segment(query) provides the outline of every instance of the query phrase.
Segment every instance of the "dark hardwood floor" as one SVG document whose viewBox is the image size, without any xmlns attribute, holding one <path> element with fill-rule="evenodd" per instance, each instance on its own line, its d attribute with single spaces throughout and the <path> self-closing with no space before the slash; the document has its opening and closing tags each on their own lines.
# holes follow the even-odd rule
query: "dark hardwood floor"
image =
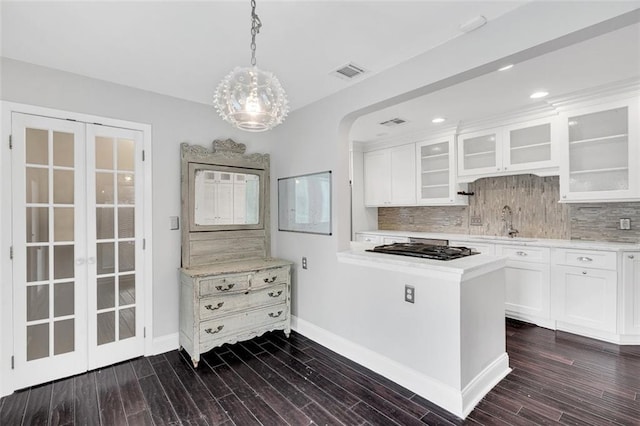
<svg viewBox="0 0 640 426">
<path fill-rule="evenodd" d="M 640 425 L 640 346 L 617 346 L 561 332 L 555 332 L 515 321 L 506 321 L 507 347 L 513 372 L 487 395 L 464 422 L 400 386 L 338 355 L 297 333 L 287 340 L 282 333 L 271 333 L 248 342 L 219 348 L 206 354 L 197 371 L 178 350 L 149 358 L 142 358 L 18 392 L 0 400 L 0 425 L 225 425 L 304 425 L 308 424 L 385 425 L 536 425 L 564 424 L 571 425 Z"/>
</svg>

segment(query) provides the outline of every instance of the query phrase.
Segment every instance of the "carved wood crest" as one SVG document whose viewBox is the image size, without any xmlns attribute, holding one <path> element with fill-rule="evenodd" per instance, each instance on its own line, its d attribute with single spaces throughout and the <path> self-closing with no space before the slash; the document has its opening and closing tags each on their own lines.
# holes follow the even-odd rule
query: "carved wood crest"
<svg viewBox="0 0 640 426">
<path fill-rule="evenodd" d="M 254 163 L 263 168 L 268 167 L 269 163 L 269 154 L 262 154 L 258 153 L 250 154 L 245 154 L 246 148 L 245 144 L 235 142 L 231 139 L 217 139 L 212 142 L 212 149 L 210 150 L 205 147 L 197 145 L 191 145 L 188 143 L 181 143 L 181 155 L 183 160 L 192 161 L 198 161 L 211 163 L 215 163 L 215 159 L 228 160 L 241 160 L 244 162 Z"/>
</svg>

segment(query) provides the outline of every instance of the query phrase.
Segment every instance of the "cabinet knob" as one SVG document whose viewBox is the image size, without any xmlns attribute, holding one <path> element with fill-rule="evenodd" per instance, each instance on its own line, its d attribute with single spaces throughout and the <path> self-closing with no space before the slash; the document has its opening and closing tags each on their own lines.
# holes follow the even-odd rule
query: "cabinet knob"
<svg viewBox="0 0 640 426">
<path fill-rule="evenodd" d="M 576 259 L 582 262 L 592 262 L 593 260 L 592 258 L 584 256 L 581 256 Z"/>
<path fill-rule="evenodd" d="M 566 199 L 567 197 L 568 196 L 564 195 L 561 197 Z"/>
<path fill-rule="evenodd" d="M 519 256 L 526 256 L 529 255 L 525 252 L 521 251 L 518 251 L 515 253 Z"/>
<path fill-rule="evenodd" d="M 634 255 L 628 255 L 629 260 L 630 259 L 634 259 Z"/>
<path fill-rule="evenodd" d="M 588 273 L 585 271 L 584 271 L 581 273 L 585 275 Z"/>
</svg>

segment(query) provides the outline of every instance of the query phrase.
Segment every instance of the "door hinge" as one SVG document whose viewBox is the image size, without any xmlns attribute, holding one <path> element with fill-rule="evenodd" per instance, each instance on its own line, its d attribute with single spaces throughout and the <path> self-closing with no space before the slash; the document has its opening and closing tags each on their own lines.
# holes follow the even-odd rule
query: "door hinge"
<svg viewBox="0 0 640 426">
<path fill-rule="evenodd" d="M 143 330 L 143 337 L 146 338 L 146 327 L 144 327 Z"/>
<path fill-rule="evenodd" d="M 145 150 L 142 150 L 142 161 L 145 161 Z"/>
<path fill-rule="evenodd" d="M 13 371 L 14 367 L 14 356 L 11 356 L 11 368 Z"/>
<path fill-rule="evenodd" d="M 9 135 L 9 149 L 12 149 L 12 135 Z"/>
<path fill-rule="evenodd" d="M 10 260 L 13 260 L 13 246 L 10 246 Z"/>
<path fill-rule="evenodd" d="M 142 249 L 145 250 L 146 248 L 146 239 L 143 239 L 143 244 Z"/>
</svg>

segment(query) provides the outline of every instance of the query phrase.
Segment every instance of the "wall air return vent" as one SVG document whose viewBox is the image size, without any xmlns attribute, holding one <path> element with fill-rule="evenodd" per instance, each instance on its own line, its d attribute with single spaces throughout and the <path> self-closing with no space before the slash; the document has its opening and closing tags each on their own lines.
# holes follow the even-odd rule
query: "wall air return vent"
<svg viewBox="0 0 640 426">
<path fill-rule="evenodd" d="M 366 71 L 365 69 L 359 66 L 352 63 L 350 63 L 341 67 L 335 71 L 330 74 L 334 75 L 345 80 L 350 80 L 356 77 L 365 73 Z"/>
<path fill-rule="evenodd" d="M 394 127 L 400 125 L 401 125 L 407 122 L 406 120 L 399 118 L 392 118 L 394 119 L 387 120 L 378 124 L 389 127 Z"/>
</svg>

